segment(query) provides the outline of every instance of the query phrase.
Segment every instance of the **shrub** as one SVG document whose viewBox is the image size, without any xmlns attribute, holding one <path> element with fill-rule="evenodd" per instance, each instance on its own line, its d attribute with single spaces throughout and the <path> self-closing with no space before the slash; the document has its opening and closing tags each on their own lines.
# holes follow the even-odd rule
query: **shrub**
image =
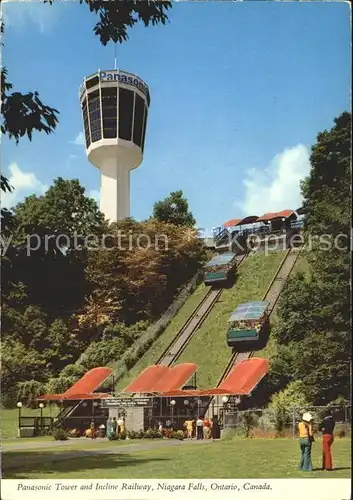
<svg viewBox="0 0 353 500">
<path fill-rule="evenodd" d="M 244 430 L 244 434 L 247 439 L 250 435 L 252 430 L 256 425 L 259 419 L 256 413 L 251 411 L 247 411 L 242 414 L 242 415 L 241 419 Z"/>
<path fill-rule="evenodd" d="M 239 432 L 238 428 L 234 429 L 235 428 L 225 428 L 222 432 L 222 440 L 230 440 L 237 436 L 239 433 Z"/>
<path fill-rule="evenodd" d="M 269 406 L 269 416 L 274 425 L 278 437 L 283 435 L 286 428 L 291 425 L 292 419 L 292 413 L 294 408 L 305 407 L 306 403 L 305 392 L 302 381 L 298 380 L 288 384 L 288 385 L 284 390 L 277 393 L 272 396 L 270 405 Z"/>
<path fill-rule="evenodd" d="M 141 436 L 139 431 L 128 431 L 127 437 L 130 439 L 141 439 Z"/>
<path fill-rule="evenodd" d="M 184 440 L 184 432 L 181 430 L 179 430 L 175 432 L 171 435 L 174 436 L 171 438 L 179 440 Z"/>
<path fill-rule="evenodd" d="M 60 377 L 73 377 L 77 379 L 77 380 L 83 376 L 86 371 L 86 370 L 81 364 L 77 363 L 78 364 L 71 364 L 64 367 L 60 373 Z"/>
<path fill-rule="evenodd" d="M 338 431 L 337 434 L 338 438 L 342 438 L 346 436 L 346 430 L 344 429 L 342 429 Z"/>
<path fill-rule="evenodd" d="M 143 437 L 147 439 L 159 439 L 163 437 L 163 436 L 158 430 L 154 429 L 148 429 L 144 434 L 144 436 Z"/>
<path fill-rule="evenodd" d="M 53 432 L 54 441 L 55 440 L 59 440 L 61 441 L 68 440 L 68 434 L 66 430 L 59 428 Z"/>
</svg>

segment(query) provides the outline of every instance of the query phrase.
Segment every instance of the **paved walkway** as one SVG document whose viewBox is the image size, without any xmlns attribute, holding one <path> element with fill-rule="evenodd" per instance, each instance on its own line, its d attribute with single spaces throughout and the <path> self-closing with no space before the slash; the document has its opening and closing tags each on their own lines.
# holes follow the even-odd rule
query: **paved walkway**
<svg viewBox="0 0 353 500">
<path fill-rule="evenodd" d="M 213 440 L 186 440 L 182 441 L 174 440 L 163 440 L 157 441 L 126 444 L 112 447 L 110 443 L 103 439 L 97 439 L 96 442 L 104 442 L 111 447 L 105 449 L 103 448 L 95 449 L 90 448 L 86 450 L 82 449 L 78 450 L 72 450 L 65 452 L 64 448 L 67 443 L 72 444 L 71 440 L 60 442 L 44 442 L 39 445 L 37 450 L 49 448 L 53 451 L 53 448 L 63 449 L 63 453 L 53 453 L 52 457 L 49 461 L 59 461 L 90 456 L 105 455 L 121 453 L 133 453 L 137 451 L 145 451 L 167 447 L 176 446 L 182 446 L 186 444 L 192 444 L 199 445 L 213 443 Z M 2 461 L 4 469 L 16 469 L 26 465 L 44 461 L 48 462 L 48 454 L 30 456 L 24 453 L 22 457 L 16 457 L 16 462 L 11 463 L 6 468 L 6 459 Z M 29 443 L 23 443 L 21 447 L 4 448 L 3 451 L 26 451 L 26 449 L 34 450 L 33 444 Z M 81 440 L 75 439 L 76 442 Z"/>
</svg>

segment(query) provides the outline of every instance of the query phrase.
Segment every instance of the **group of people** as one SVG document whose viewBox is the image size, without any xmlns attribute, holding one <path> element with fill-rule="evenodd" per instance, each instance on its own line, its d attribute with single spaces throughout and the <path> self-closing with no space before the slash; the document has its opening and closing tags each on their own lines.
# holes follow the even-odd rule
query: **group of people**
<svg viewBox="0 0 353 500">
<path fill-rule="evenodd" d="M 210 419 L 206 418 L 202 419 L 199 415 L 196 420 L 189 420 L 185 421 L 184 426 L 187 432 L 187 438 L 192 440 L 195 435 L 197 440 L 208 439 L 219 439 L 220 435 L 220 429 L 218 423 L 215 419 Z"/>
<path fill-rule="evenodd" d="M 106 422 L 106 436 L 108 439 L 112 439 L 116 437 L 118 437 L 126 432 L 125 429 L 125 420 L 123 416 L 119 415 L 118 418 L 114 417 L 113 418 L 109 417 Z"/>
<path fill-rule="evenodd" d="M 96 430 L 96 425 L 94 419 L 92 419 L 90 424 L 90 428 L 86 430 L 84 435 L 93 439 L 100 435 L 103 437 L 104 433 L 108 439 L 112 439 L 115 437 L 119 437 L 120 434 L 125 433 L 125 420 L 123 416 L 118 416 L 118 419 L 109 417 L 106 422 L 106 425 L 102 424 Z M 99 430 L 103 432 L 100 434 Z"/>
<path fill-rule="evenodd" d="M 299 468 L 304 471 L 312 471 L 313 469 L 311 454 L 312 448 L 312 443 L 314 442 L 313 417 L 309 412 L 303 414 L 302 421 L 298 424 L 299 436 L 299 441 L 301 453 Z M 322 434 L 323 439 L 322 442 L 322 470 L 333 470 L 331 447 L 335 437 L 333 436 L 335 424 L 330 410 L 327 410 L 325 416 L 321 422 L 318 429 Z"/>
</svg>

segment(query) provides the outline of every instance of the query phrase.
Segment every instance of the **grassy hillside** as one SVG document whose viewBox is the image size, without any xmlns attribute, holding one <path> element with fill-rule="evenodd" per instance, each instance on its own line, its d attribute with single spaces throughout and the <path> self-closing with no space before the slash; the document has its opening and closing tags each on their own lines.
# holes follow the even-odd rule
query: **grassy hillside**
<svg viewBox="0 0 353 500">
<path fill-rule="evenodd" d="M 122 378 L 118 381 L 116 387 L 117 391 L 122 390 L 147 367 L 155 363 L 158 358 L 164 351 L 182 327 L 197 306 L 208 292 L 208 288 L 201 284 L 180 309 L 163 333 L 160 336 L 129 372 Z"/>
<path fill-rule="evenodd" d="M 232 311 L 241 303 L 254 300 L 261 300 L 269 285 L 278 267 L 284 256 L 284 252 L 274 252 L 267 256 L 263 254 L 256 254 L 246 259 L 239 270 L 239 274 L 235 286 L 224 291 L 219 301 L 212 310 L 207 319 L 196 333 L 177 362 L 194 362 L 198 365 L 197 380 L 198 388 L 206 388 L 215 386 L 231 355 L 231 351 L 226 342 L 227 322 Z"/>
</svg>

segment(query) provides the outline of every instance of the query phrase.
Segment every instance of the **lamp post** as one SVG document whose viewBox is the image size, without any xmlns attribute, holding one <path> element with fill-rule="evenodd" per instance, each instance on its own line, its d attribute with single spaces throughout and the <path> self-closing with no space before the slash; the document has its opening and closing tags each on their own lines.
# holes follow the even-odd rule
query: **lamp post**
<svg viewBox="0 0 353 500">
<path fill-rule="evenodd" d="M 39 403 L 40 413 L 40 428 L 44 427 L 43 426 L 43 411 L 44 405 L 43 403 Z"/>
<path fill-rule="evenodd" d="M 228 396 L 224 396 L 222 397 L 223 409 L 223 427 L 225 427 L 226 421 L 225 415 L 226 405 L 227 404 L 229 399 Z"/>
<path fill-rule="evenodd" d="M 170 404 L 171 404 L 172 420 L 172 428 L 173 430 L 174 420 L 174 407 L 176 403 L 176 401 L 175 400 L 171 400 Z"/>
<path fill-rule="evenodd" d="M 21 410 L 22 406 L 22 402 L 17 402 L 17 405 L 16 405 L 18 409 L 18 427 L 20 427 Z"/>
</svg>

